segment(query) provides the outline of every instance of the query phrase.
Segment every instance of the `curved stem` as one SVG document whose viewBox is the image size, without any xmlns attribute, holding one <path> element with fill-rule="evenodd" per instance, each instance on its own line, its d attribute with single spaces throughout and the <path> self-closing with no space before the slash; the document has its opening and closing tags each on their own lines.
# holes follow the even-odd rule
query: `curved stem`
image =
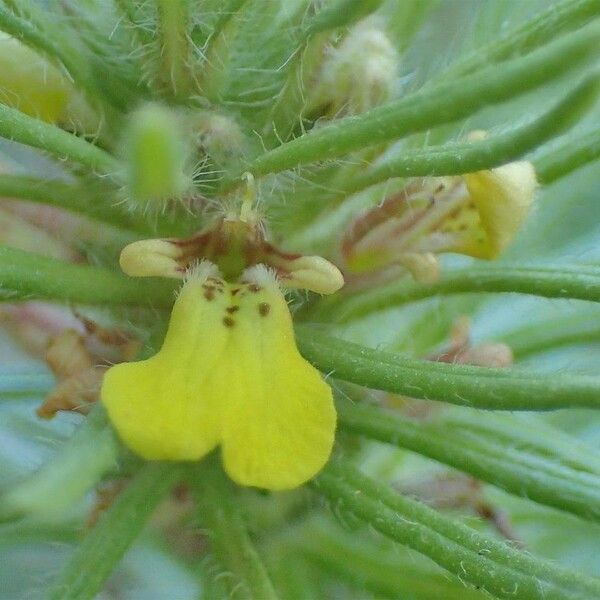
<svg viewBox="0 0 600 600">
<path fill-rule="evenodd" d="M 476 49 L 473 53 L 448 68 L 441 76 L 446 79 L 464 75 L 472 72 L 493 62 L 498 62 L 514 56 L 523 54 L 535 47 L 547 43 L 548 39 L 553 39 L 562 33 L 576 29 L 600 15 L 600 6 L 597 0 L 564 0 L 560 2 L 556 2 L 530 20 L 508 32 L 503 36 L 489 44 Z"/>
<path fill-rule="evenodd" d="M 549 184 L 591 162 L 600 159 L 600 127 L 584 134 L 579 131 L 571 135 L 560 144 L 552 147 L 533 160 L 540 183 Z"/>
<path fill-rule="evenodd" d="M 421 283 L 406 279 L 348 297 L 341 293 L 321 303 L 321 307 L 316 306 L 314 316 L 320 318 L 325 315 L 337 322 L 347 322 L 379 311 L 393 308 L 403 304 L 437 296 L 471 293 L 516 293 L 527 294 L 550 298 L 568 298 L 600 302 L 600 269 L 579 265 L 557 267 L 501 265 L 480 266 L 446 271 L 439 280 L 433 283 Z"/>
<path fill-rule="evenodd" d="M 461 144 L 452 144 L 415 151 L 403 152 L 396 158 L 389 158 L 371 167 L 341 187 L 345 194 L 355 193 L 370 186 L 383 182 L 391 178 L 426 176 L 454 175 L 473 172 L 484 169 L 489 169 L 519 158 L 545 141 L 567 129 L 577 122 L 593 103 L 598 94 L 598 76 L 587 78 L 553 107 L 535 120 L 523 126 L 499 135 L 477 142 Z"/>
<path fill-rule="evenodd" d="M 315 480 L 316 488 L 337 506 L 349 511 L 385 535 L 424 554 L 441 566 L 477 587 L 481 587 L 498 599 L 546 600 L 589 599 L 600 593 L 600 583 L 594 580 L 518 551 L 503 543 L 490 539 L 418 502 L 402 496 L 362 474 L 350 465 L 337 460 L 329 465 Z"/>
<path fill-rule="evenodd" d="M 593 520 L 600 520 L 600 477 L 587 472 L 583 472 L 567 466 L 560 462 L 560 451 L 557 458 L 548 455 L 544 456 L 522 448 L 515 452 L 519 441 L 507 439 L 496 440 L 489 433 L 469 431 L 464 432 L 446 427 L 443 420 L 418 421 L 368 405 L 338 400 L 337 405 L 341 428 L 347 431 L 401 447 L 418 453 L 470 474 L 477 478 L 502 488 L 514 494 Z"/>
<path fill-rule="evenodd" d="M 409 358 L 401 355 L 375 350 L 329 336 L 313 327 L 298 327 L 296 332 L 300 351 L 306 359 L 323 372 L 333 377 L 369 388 L 392 392 L 416 398 L 423 398 L 479 408 L 497 410 L 544 410 L 573 407 L 600 407 L 600 377 L 559 373 L 540 377 L 539 373 L 513 369 L 496 369 L 458 365 Z"/>
<path fill-rule="evenodd" d="M 229 587 L 232 594 L 239 595 L 250 600 L 276 600 L 277 596 L 262 561 L 252 543 L 245 526 L 242 514 L 236 501 L 231 483 L 227 479 L 213 457 L 200 467 L 196 464 L 190 472 L 190 481 L 199 510 L 198 517 L 202 526 L 208 529 L 213 553 L 216 559 L 229 573 Z"/>
<path fill-rule="evenodd" d="M 57 179 L 43 179 L 26 176 L 0 174 L 0 196 L 41 203 L 70 211 L 118 227 L 123 227 L 148 233 L 149 227 L 141 220 L 135 220 L 132 216 L 110 205 L 106 198 L 89 197 L 90 191 L 82 186 Z"/>
<path fill-rule="evenodd" d="M 147 463 L 137 473 L 124 491 L 120 493 L 110 508 L 101 517 L 97 524 L 86 536 L 77 548 L 48 594 L 49 600 L 92 600 L 101 590 L 103 585 L 127 550 L 135 540 L 158 504 L 183 476 L 183 467 L 173 463 Z"/>
<path fill-rule="evenodd" d="M 75 264 L 12 248 L 0 246 L 0 299 L 11 301 L 21 300 L 42 299 L 68 301 L 85 304 L 118 304 L 141 305 L 151 303 L 158 307 L 169 307 L 173 304 L 178 283 L 171 280 L 130 278 L 116 272 L 96 266 Z"/>
<path fill-rule="evenodd" d="M 84 140 L 53 125 L 46 123 L 5 105 L 0 104 L 0 136 L 37 148 L 47 151 L 61 159 L 72 160 L 100 174 L 108 174 L 113 175 L 119 172 L 119 163 L 115 158 L 105 151 Z"/>
<path fill-rule="evenodd" d="M 484 69 L 460 79 L 443 83 L 428 91 L 422 91 L 354 117 L 345 118 L 318 129 L 284 144 L 258 157 L 248 168 L 255 176 L 273 173 L 320 160 L 334 158 L 365 147 L 392 140 L 466 117 L 486 106 L 506 100 L 535 87 L 562 73 L 587 56 L 597 46 L 600 32 L 600 25 L 594 23 L 537 50 L 526 56 Z"/>
</svg>

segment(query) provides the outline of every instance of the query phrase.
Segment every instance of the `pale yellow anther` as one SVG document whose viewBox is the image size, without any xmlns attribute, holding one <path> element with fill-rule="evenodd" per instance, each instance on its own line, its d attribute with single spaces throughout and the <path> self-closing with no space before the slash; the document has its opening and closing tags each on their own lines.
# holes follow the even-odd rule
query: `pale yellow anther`
<svg viewBox="0 0 600 600">
<path fill-rule="evenodd" d="M 176 278 L 182 278 L 185 270 L 178 260 L 182 257 L 182 248 L 172 241 L 157 239 L 149 239 L 134 242 L 126 246 L 122 251 L 120 257 L 120 265 L 123 272 L 130 276 L 137 277 L 145 277 L 152 276 Z"/>
</svg>

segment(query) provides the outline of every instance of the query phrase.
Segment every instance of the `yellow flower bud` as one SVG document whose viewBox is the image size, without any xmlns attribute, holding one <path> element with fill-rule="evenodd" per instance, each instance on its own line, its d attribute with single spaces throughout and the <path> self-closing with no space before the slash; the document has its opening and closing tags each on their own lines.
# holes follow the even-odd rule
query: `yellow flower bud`
<svg viewBox="0 0 600 600">
<path fill-rule="evenodd" d="M 328 116 L 335 117 L 344 114 L 359 114 L 387 100 L 391 93 L 397 77 L 399 63 L 398 54 L 375 17 L 369 17 L 356 24 L 337 48 L 332 48 L 324 61 L 320 78 L 312 98 L 308 98 L 311 107 L 326 106 Z"/>
</svg>

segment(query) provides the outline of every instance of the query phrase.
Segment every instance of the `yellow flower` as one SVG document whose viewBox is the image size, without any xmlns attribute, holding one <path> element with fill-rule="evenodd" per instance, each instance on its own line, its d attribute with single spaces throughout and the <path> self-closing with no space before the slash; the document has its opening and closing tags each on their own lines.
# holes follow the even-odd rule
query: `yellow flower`
<svg viewBox="0 0 600 600">
<path fill-rule="evenodd" d="M 124 442 L 139 455 L 148 460 L 198 460 L 220 445 L 225 470 L 238 484 L 282 491 L 297 487 L 315 475 L 328 460 L 333 445 L 336 419 L 331 390 L 317 370 L 301 357 L 295 344 L 291 317 L 285 300 L 272 273 L 261 264 L 247 269 L 239 283 L 224 282 L 214 264 L 204 261 L 189 274 L 174 306 L 168 331 L 162 349 L 149 360 L 113 366 L 105 375 L 101 396 L 110 418 Z"/>
</svg>

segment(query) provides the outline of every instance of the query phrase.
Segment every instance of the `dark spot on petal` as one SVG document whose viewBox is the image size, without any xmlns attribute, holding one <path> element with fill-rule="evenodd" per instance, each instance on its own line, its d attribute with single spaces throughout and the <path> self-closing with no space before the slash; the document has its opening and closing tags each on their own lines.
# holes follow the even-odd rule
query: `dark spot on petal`
<svg viewBox="0 0 600 600">
<path fill-rule="evenodd" d="M 237 295 L 240 291 L 240 288 L 234 288 L 232 289 L 231 290 L 231 295 L 233 296 Z"/>
<path fill-rule="evenodd" d="M 212 301 L 214 298 L 215 293 L 213 288 L 209 289 L 206 289 L 203 294 L 205 299 L 209 301 Z"/>
<path fill-rule="evenodd" d="M 238 311 L 240 307 L 238 305 L 234 305 L 226 308 L 226 312 L 230 314 L 232 314 Z"/>
<path fill-rule="evenodd" d="M 249 290 L 250 291 L 254 293 L 258 292 L 262 289 L 261 288 L 259 285 L 255 284 L 251 284 L 247 286 Z"/>
<path fill-rule="evenodd" d="M 265 302 L 261 302 L 263 303 L 259 303 L 258 308 L 259 314 L 264 317 L 268 315 L 270 311 L 271 307 L 270 304 L 269 304 Z"/>
<path fill-rule="evenodd" d="M 223 318 L 223 321 L 222 321 L 225 326 L 230 328 L 234 326 L 235 324 L 235 322 L 231 317 L 227 316 Z"/>
</svg>

